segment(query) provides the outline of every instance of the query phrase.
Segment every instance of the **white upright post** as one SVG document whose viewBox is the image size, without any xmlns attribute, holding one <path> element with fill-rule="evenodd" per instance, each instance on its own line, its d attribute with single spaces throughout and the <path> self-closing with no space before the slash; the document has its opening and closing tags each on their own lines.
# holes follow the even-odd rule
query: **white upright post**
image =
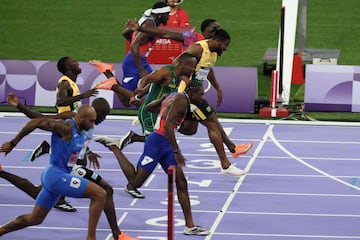
<svg viewBox="0 0 360 240">
<path fill-rule="evenodd" d="M 296 31 L 298 10 L 298 6 L 299 0 L 283 0 L 282 5 L 285 9 L 284 27 L 283 50 L 283 54 L 282 79 L 278 79 L 280 81 L 282 80 L 282 89 L 278 89 L 280 93 L 281 91 L 281 95 L 279 95 L 279 100 L 283 103 L 288 105 L 290 97 L 291 83 L 293 62 Z M 280 42 L 281 34 L 279 34 L 279 42 L 278 46 L 277 59 L 276 70 L 279 71 L 280 61 Z"/>
</svg>

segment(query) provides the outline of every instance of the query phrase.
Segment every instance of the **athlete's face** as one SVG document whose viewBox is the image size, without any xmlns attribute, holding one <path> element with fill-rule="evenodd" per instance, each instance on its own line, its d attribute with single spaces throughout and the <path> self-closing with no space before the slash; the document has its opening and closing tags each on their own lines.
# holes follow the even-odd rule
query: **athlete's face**
<svg viewBox="0 0 360 240">
<path fill-rule="evenodd" d="M 219 41 L 218 39 L 218 46 L 216 51 L 219 57 L 220 56 L 221 56 L 224 51 L 226 51 L 230 43 L 230 40 Z"/>
<path fill-rule="evenodd" d="M 158 19 L 159 24 L 167 25 L 167 22 L 169 17 L 169 13 L 160 13 L 162 14 L 158 14 L 157 21 Z"/>
<path fill-rule="evenodd" d="M 79 62 L 71 58 L 70 58 L 67 63 L 68 67 L 71 71 L 72 72 L 76 74 L 80 74 L 81 72 L 81 68 L 79 66 Z"/>
<path fill-rule="evenodd" d="M 197 63 L 196 58 L 189 58 L 189 59 L 185 61 L 182 63 L 180 63 L 182 67 L 181 75 L 186 75 L 184 76 L 190 77 L 195 71 Z"/>
<path fill-rule="evenodd" d="M 104 112 L 104 111 L 96 109 L 97 116 L 95 121 L 95 125 L 97 125 L 104 121 L 106 119 L 107 113 Z"/>
<path fill-rule="evenodd" d="M 189 99 L 190 97 L 190 102 L 194 104 L 199 104 L 203 98 L 204 94 L 204 87 L 201 86 L 196 88 L 192 91 L 190 92 L 192 93 L 188 93 Z"/>
<path fill-rule="evenodd" d="M 80 120 L 82 120 L 80 124 L 81 129 L 88 131 L 89 130 L 94 127 L 97 116 L 96 111 L 92 111 L 87 114 Z"/>
</svg>

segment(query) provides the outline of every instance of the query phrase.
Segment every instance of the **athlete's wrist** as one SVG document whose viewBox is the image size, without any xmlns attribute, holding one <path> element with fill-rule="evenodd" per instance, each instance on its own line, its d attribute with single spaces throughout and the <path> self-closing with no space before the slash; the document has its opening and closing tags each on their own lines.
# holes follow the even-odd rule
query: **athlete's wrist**
<svg viewBox="0 0 360 240">
<path fill-rule="evenodd" d="M 172 152 L 174 152 L 174 154 L 181 154 L 181 151 L 178 149 L 176 149 Z"/>
<path fill-rule="evenodd" d="M 88 154 L 92 153 L 92 149 L 91 151 L 90 147 L 87 147 L 85 153 Z"/>
<path fill-rule="evenodd" d="M 136 99 L 134 100 L 140 101 L 142 99 L 140 98 L 139 97 L 137 93 L 134 97 Z"/>
<path fill-rule="evenodd" d="M 10 144 L 12 147 L 13 149 L 17 144 L 12 140 L 11 139 Z"/>
</svg>

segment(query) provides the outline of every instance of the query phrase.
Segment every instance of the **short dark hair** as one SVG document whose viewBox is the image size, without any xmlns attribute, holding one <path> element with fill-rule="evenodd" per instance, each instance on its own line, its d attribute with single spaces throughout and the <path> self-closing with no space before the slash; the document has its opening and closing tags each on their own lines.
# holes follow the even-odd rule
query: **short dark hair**
<svg viewBox="0 0 360 240">
<path fill-rule="evenodd" d="M 109 114 L 110 112 L 110 106 L 106 99 L 101 97 L 95 99 L 94 100 L 91 105 L 95 108 L 96 111 L 100 111 L 106 114 Z"/>
<path fill-rule="evenodd" d="M 187 52 L 184 52 L 175 59 L 179 62 L 181 62 L 186 61 L 190 59 L 191 58 L 195 58 L 198 63 L 198 59 L 193 55 Z"/>
<path fill-rule="evenodd" d="M 188 92 L 203 86 L 203 83 L 200 81 L 194 80 L 192 80 L 188 82 L 186 88 L 185 87 L 185 92 Z"/>
<path fill-rule="evenodd" d="M 217 29 L 215 32 L 215 34 L 213 38 L 213 39 L 217 39 L 221 41 L 228 40 L 230 40 L 230 35 L 223 29 Z"/>
<path fill-rule="evenodd" d="M 217 21 L 214 19 L 205 19 L 201 24 L 200 29 L 202 33 L 203 31 L 204 33 L 205 29 L 212 23 Z"/>
<path fill-rule="evenodd" d="M 66 66 L 69 59 L 70 61 L 70 57 L 66 56 L 61 58 L 60 58 L 57 63 L 57 68 L 60 73 L 65 74 L 67 70 L 67 67 Z"/>
</svg>

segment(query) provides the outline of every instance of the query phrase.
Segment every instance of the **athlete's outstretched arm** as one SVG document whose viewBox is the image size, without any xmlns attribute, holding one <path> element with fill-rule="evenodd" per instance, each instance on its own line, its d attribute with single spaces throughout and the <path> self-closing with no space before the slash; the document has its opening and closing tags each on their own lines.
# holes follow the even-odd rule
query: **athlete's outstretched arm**
<svg viewBox="0 0 360 240">
<path fill-rule="evenodd" d="M 66 119 L 74 117 L 75 113 L 70 111 L 68 111 L 60 113 L 53 115 L 46 115 L 39 112 L 35 111 L 24 105 L 20 103 L 17 96 L 13 93 L 9 93 L 7 100 L 9 104 L 15 107 L 20 111 L 26 115 L 29 119 L 45 117 L 47 118 L 62 119 Z"/>
<path fill-rule="evenodd" d="M 171 39 L 180 42 L 184 42 L 184 38 L 182 33 L 180 32 L 175 32 L 169 31 L 165 29 L 161 28 L 148 28 L 143 26 L 139 26 L 139 25 L 137 21 L 132 19 L 128 19 L 126 23 L 126 25 L 127 29 L 131 29 L 133 31 L 138 31 L 142 32 L 161 38 Z"/>
</svg>

